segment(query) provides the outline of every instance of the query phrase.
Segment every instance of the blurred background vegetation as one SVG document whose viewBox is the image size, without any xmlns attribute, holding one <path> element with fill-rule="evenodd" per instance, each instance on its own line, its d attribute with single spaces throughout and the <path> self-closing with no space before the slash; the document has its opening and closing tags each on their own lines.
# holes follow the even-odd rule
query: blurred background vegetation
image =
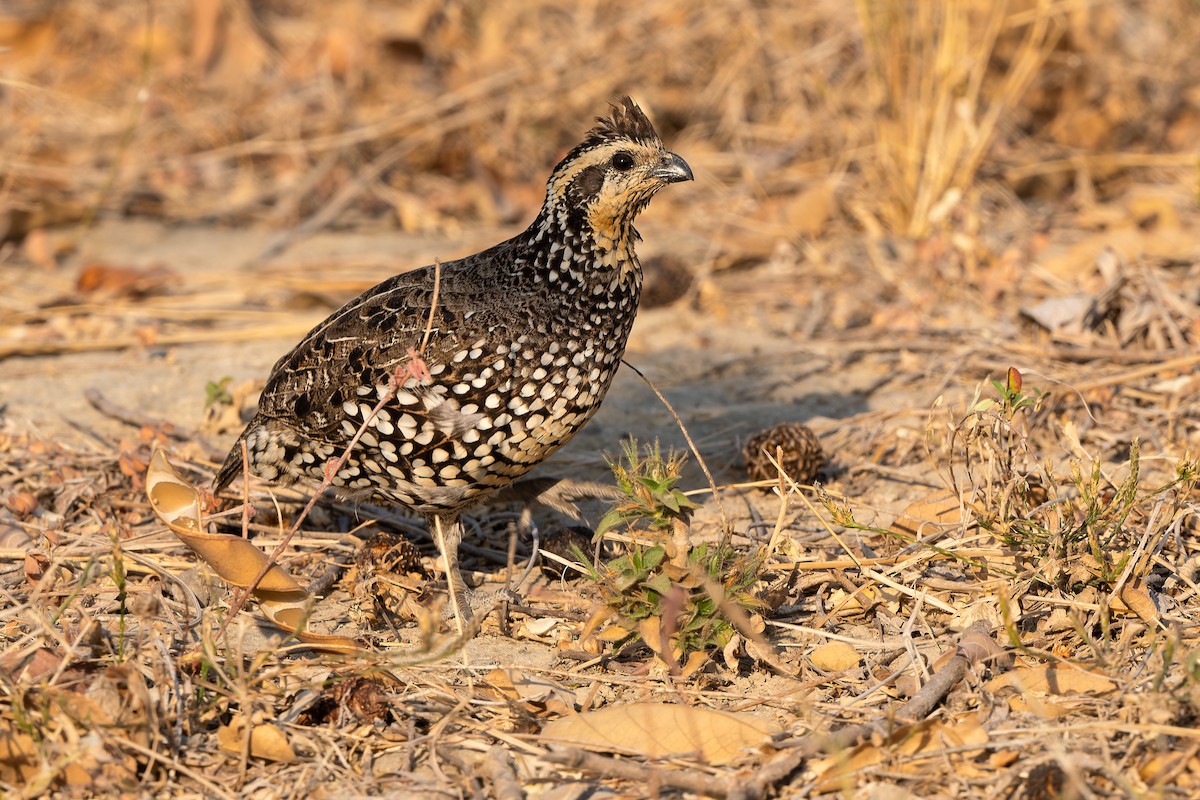
<svg viewBox="0 0 1200 800">
<path fill-rule="evenodd" d="M 188 222 L 336 227 L 382 224 L 416 232 L 452 234 L 463 225 L 515 226 L 529 220 L 540 202 L 547 170 L 615 96 L 629 92 L 647 108 L 669 144 L 688 158 L 700 180 L 694 191 L 668 193 L 651 214 L 704 238 L 710 268 L 766 261 L 781 249 L 813 260 L 813 241 L 840 234 L 930 240 L 946 234 L 960 274 L 1012 257 L 1011 245 L 1053 224 L 1052 213 L 1086 211 L 1140 184 L 1177 189 L 1169 205 L 1195 209 L 1200 141 L 1200 15 L 1194 0 L 1131 2 L 1052 0 L 889 0 L 697 3 L 672 0 L 560 3 L 514 0 L 496 2 L 348 0 L 318 4 L 289 0 L 156 0 L 152 2 L 70 2 L 15 0 L 0 6 L 0 235 L 10 247 L 35 229 L 115 214 Z M 1143 225 L 1164 210 L 1154 202 L 1113 212 Z"/>
</svg>

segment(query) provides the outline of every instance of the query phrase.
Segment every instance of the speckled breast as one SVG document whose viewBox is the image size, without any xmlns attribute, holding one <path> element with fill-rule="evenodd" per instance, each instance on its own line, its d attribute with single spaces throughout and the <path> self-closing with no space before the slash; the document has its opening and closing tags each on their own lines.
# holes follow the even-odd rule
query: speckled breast
<svg viewBox="0 0 1200 800">
<path fill-rule="evenodd" d="M 341 428 L 347 442 L 369 418 L 364 434 L 333 482 L 346 494 L 379 503 L 404 505 L 419 511 L 455 508 L 516 480 L 567 442 L 595 414 L 618 369 L 632 322 L 636 296 L 622 292 L 620 298 L 609 295 L 585 310 L 580 302 L 533 320 L 524 328 L 492 328 L 475 336 L 461 329 L 438 343 L 423 359 L 430 377 L 408 376 L 390 401 L 372 417 L 371 410 L 389 390 L 385 384 L 357 388 L 358 399 L 344 402 Z M 307 470 L 314 477 L 315 465 Z"/>
</svg>

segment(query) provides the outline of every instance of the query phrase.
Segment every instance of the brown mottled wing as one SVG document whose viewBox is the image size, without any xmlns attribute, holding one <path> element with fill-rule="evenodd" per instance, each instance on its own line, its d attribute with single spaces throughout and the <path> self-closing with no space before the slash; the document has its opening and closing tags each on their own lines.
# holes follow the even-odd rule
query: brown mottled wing
<svg viewBox="0 0 1200 800">
<path fill-rule="evenodd" d="M 341 425 L 345 403 L 374 405 L 378 398 L 374 387 L 386 386 L 395 371 L 411 362 L 410 351 L 420 348 L 430 319 L 430 307 L 434 298 L 435 270 L 429 266 L 391 278 L 348 303 L 316 328 L 276 364 L 259 400 L 259 416 L 281 420 L 310 440 L 334 444 L 349 442 Z M 464 278 L 481 264 L 503 258 L 508 250 L 501 246 L 462 260 L 441 265 L 438 305 L 423 358 L 429 368 L 444 362 L 475 336 L 487 335 L 491 315 L 465 311 L 495 307 L 495 298 L 486 296 L 503 288 Z M 370 395 L 359 394 L 359 387 L 370 387 Z"/>
<path fill-rule="evenodd" d="M 343 404 L 349 401 L 359 402 L 357 387 L 387 385 L 390 372 L 410 361 L 408 349 L 418 347 L 427 324 L 432 288 L 425 269 L 397 276 L 346 305 L 315 329 L 301 342 L 277 362 L 259 400 L 259 416 L 281 420 L 307 437 L 329 442 L 338 441 Z"/>
</svg>

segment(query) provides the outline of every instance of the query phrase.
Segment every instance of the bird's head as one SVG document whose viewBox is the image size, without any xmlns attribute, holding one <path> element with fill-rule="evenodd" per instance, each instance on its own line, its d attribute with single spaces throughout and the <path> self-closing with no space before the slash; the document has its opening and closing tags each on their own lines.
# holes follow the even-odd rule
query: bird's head
<svg viewBox="0 0 1200 800">
<path fill-rule="evenodd" d="M 569 152 L 553 171 L 547 186 L 546 211 L 550 212 L 544 223 L 556 224 L 564 234 L 591 234 L 598 249 L 609 250 L 626 245 L 631 236 L 633 218 L 645 207 L 656 192 L 669 183 L 693 180 L 691 168 L 680 156 L 666 150 L 648 118 L 630 98 L 624 97 L 613 105 L 610 116 L 598 119 L 583 141 Z"/>
</svg>

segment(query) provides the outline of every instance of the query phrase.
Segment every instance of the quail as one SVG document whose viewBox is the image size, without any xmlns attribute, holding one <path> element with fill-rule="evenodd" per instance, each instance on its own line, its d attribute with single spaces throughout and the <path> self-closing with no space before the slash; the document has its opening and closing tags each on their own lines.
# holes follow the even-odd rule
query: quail
<svg viewBox="0 0 1200 800">
<path fill-rule="evenodd" d="M 595 414 L 617 371 L 638 307 L 643 272 L 633 246 L 640 238 L 632 222 L 664 185 L 694 179 L 688 163 L 665 148 L 645 113 L 625 96 L 568 153 L 549 176 L 544 203 L 532 225 L 513 238 L 465 258 L 401 273 L 366 291 L 332 314 L 276 363 L 258 402 L 258 411 L 229 453 L 213 484 L 220 491 L 243 472 L 243 441 L 248 472 L 274 484 L 329 481 L 344 497 L 424 514 L 444 561 L 452 606 L 461 628 L 471 617 L 457 560 L 462 511 L 515 481 L 564 445 Z M 332 471 L 353 440 L 344 462 Z"/>
</svg>

